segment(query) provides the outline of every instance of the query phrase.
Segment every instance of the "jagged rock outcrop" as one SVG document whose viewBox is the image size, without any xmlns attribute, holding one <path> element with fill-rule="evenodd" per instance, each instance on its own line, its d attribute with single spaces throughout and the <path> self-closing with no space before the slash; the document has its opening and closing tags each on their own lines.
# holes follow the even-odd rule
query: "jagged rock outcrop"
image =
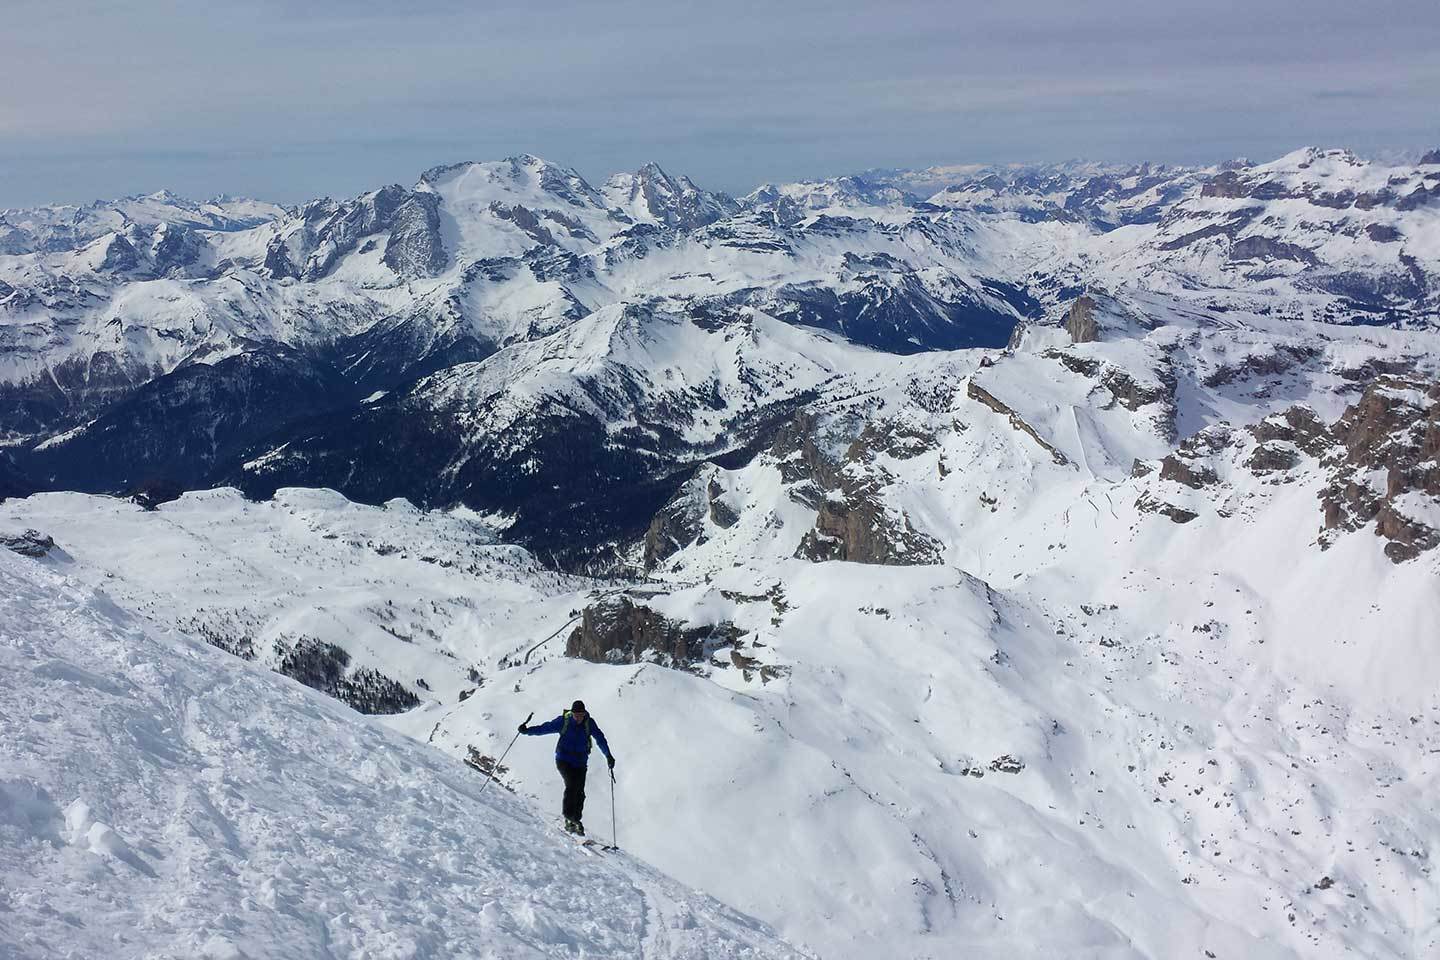
<svg viewBox="0 0 1440 960">
<path fill-rule="evenodd" d="M 1193 489 L 1201 489 L 1216 482 L 1218 478 L 1214 470 L 1206 465 L 1172 454 L 1162 459 L 1159 477 L 1163 480 L 1170 480 Z"/>
<path fill-rule="evenodd" d="M 1398 563 L 1440 546 L 1440 530 L 1426 520 L 1440 514 L 1440 383 L 1411 377 L 1382 377 L 1367 387 L 1359 401 L 1349 408 L 1330 432 L 1344 454 L 1322 496 L 1326 530 L 1356 530 L 1374 521 L 1376 534 L 1388 540 L 1384 552 Z"/>
<path fill-rule="evenodd" d="M 413 191 L 392 184 L 349 201 L 315 200 L 301 208 L 299 216 L 270 240 L 263 262 L 264 269 L 275 279 L 290 278 L 311 281 L 327 277 L 346 255 L 357 249 L 363 239 L 389 231 L 382 260 L 403 278 L 431 277 L 441 271 L 447 261 L 439 228 L 439 199 L 433 192 Z"/>
<path fill-rule="evenodd" d="M 1211 388 L 1254 378 L 1276 377 L 1313 363 L 1323 356 L 1323 350 L 1318 346 L 1310 344 L 1281 344 L 1250 354 L 1238 361 L 1219 365 L 1204 378 L 1204 385 Z"/>
<path fill-rule="evenodd" d="M 832 560 L 891 565 L 910 565 L 939 563 L 942 555 L 942 548 L 938 541 L 914 529 L 907 516 L 872 495 L 850 495 L 827 500 L 820 506 L 814 528 L 806 534 L 796 553 L 797 557 L 817 562 Z"/>
<path fill-rule="evenodd" d="M 1066 329 L 1071 338 L 1072 343 L 1094 342 L 1099 340 L 1098 326 L 1095 319 L 1095 300 L 1087 295 L 1081 295 L 1070 306 L 1066 320 Z"/>
<path fill-rule="evenodd" d="M 409 279 L 435 276 L 445 268 L 447 257 L 440 231 L 439 198 L 433 193 L 416 192 L 410 195 L 395 211 L 382 261 L 400 276 Z"/>
<path fill-rule="evenodd" d="M 1322 456 L 1329 448 L 1332 442 L 1327 426 L 1312 409 L 1306 406 L 1295 406 L 1246 428 L 1259 443 L 1244 462 L 1245 467 L 1255 474 L 1281 474 L 1295 469 L 1303 462 L 1302 454 L 1317 458 Z"/>
<path fill-rule="evenodd" d="M 1156 426 L 1167 440 L 1174 440 L 1176 425 L 1176 391 L 1178 383 L 1169 356 L 1161 356 L 1147 376 L 1137 371 L 1126 369 L 1090 356 L 1082 356 L 1068 349 L 1050 349 L 1041 354 L 1060 363 L 1073 372 L 1095 380 L 1111 394 L 1113 401 L 1131 412 L 1138 412 L 1147 407 L 1158 404 Z"/>
<path fill-rule="evenodd" d="M 936 539 L 915 529 L 908 516 L 886 498 L 885 489 L 893 480 L 877 459 L 877 454 L 915 456 L 923 447 L 912 428 L 896 423 L 871 423 L 849 445 L 838 464 L 824 463 L 808 477 L 817 515 L 814 528 L 806 533 L 794 555 L 816 562 L 831 560 L 890 565 L 921 565 L 941 562 L 943 547 Z M 801 444 L 810 459 L 826 461 L 821 445 Z"/>
<path fill-rule="evenodd" d="M 643 569 L 651 570 L 682 548 L 703 541 L 707 522 L 722 529 L 732 526 L 738 519 L 736 512 L 725 500 L 725 491 L 716 476 L 716 467 L 708 464 L 686 482 L 652 519 L 643 539 Z"/>
<path fill-rule="evenodd" d="M 670 176 L 656 164 L 649 163 L 633 174 L 617 174 L 607 181 L 604 190 L 608 200 L 616 205 L 625 215 L 643 222 L 655 222 L 674 229 L 690 230 L 705 226 L 739 211 L 741 204 L 725 194 L 701 190 L 687 176 Z"/>
<path fill-rule="evenodd" d="M 1193 511 L 1178 506 L 1159 499 L 1148 494 L 1143 494 L 1136 500 L 1135 507 L 1143 512 L 1154 513 L 1167 517 L 1177 524 L 1186 524 L 1197 518 L 1198 514 Z"/>
<path fill-rule="evenodd" d="M 103 259 L 99 265 L 99 271 L 110 273 L 126 273 L 134 270 L 140 266 L 140 256 L 134 245 L 125 237 L 119 234 L 114 234 L 108 239 L 99 241 L 104 247 Z"/>
<path fill-rule="evenodd" d="M 1229 254 L 1230 260 L 1245 260 L 1252 259 L 1265 261 L 1276 260 L 1289 260 L 1313 265 L 1319 262 L 1317 257 L 1308 249 L 1289 243 L 1262 236 L 1249 236 L 1233 242 Z"/>
<path fill-rule="evenodd" d="M 967 383 L 967 397 L 983 404 L 1008 419 L 1012 426 L 1032 439 L 1051 456 L 1052 460 L 1058 465 L 1064 465 L 1069 462 L 1063 453 L 1047 441 L 1029 424 L 1012 409 L 972 379 Z"/>
<path fill-rule="evenodd" d="M 1239 431 L 1223 423 L 1201 430 L 1159 461 L 1158 479 L 1207 493 L 1207 498 L 1219 503 L 1237 483 L 1237 471 L 1245 471 L 1274 485 L 1319 473 L 1326 479 L 1320 494 L 1323 515 L 1320 547 L 1329 547 L 1340 532 L 1361 530 L 1373 524 L 1374 533 L 1387 541 L 1383 551 L 1393 562 L 1403 562 L 1440 546 L 1440 410 L 1440 382 L 1411 375 L 1382 375 L 1365 386 L 1360 398 L 1333 424 L 1327 426 L 1310 406 L 1296 405 Z M 1143 489 L 1136 507 L 1189 523 L 1195 512 L 1166 502 L 1151 489 Z M 1141 481 L 1154 472 L 1153 464 L 1137 463 L 1132 474 Z"/>
<path fill-rule="evenodd" d="M 1120 299 L 1099 286 L 1090 286 L 1072 301 L 1064 315 L 1064 326 L 1072 344 L 1079 344 L 1142 337 L 1156 325 L 1154 319 L 1139 311 L 1134 304 Z"/>
<path fill-rule="evenodd" d="M 1321 457 L 1331 443 L 1329 428 L 1309 406 L 1297 405 L 1250 426 L 1248 430 L 1261 444 L 1276 442 L 1291 444 L 1313 457 Z"/>
<path fill-rule="evenodd" d="M 1158 480 L 1172 482 L 1197 491 L 1204 490 L 1219 483 L 1220 479 L 1214 465 L 1216 455 L 1235 446 L 1234 430 L 1227 424 L 1217 424 L 1187 438 L 1170 454 L 1160 460 L 1157 472 L 1152 464 L 1137 462 L 1132 469 L 1132 477 L 1143 478 L 1155 473 Z M 1195 511 L 1170 502 L 1167 497 L 1172 496 L 1161 487 L 1157 494 L 1153 489 L 1143 491 L 1134 504 L 1140 511 L 1163 515 L 1179 524 L 1189 523 L 1199 516 Z"/>
<path fill-rule="evenodd" d="M 728 623 L 701 627 L 688 627 L 627 596 L 622 595 L 605 598 L 584 608 L 580 624 L 567 638 L 565 655 L 600 663 L 625 663 L 654 662 L 679 669 L 690 669 L 707 662 L 716 650 L 734 644 L 741 633 Z"/>
<path fill-rule="evenodd" d="M 0 548 L 8 549 L 22 556 L 38 559 L 47 556 L 55 547 L 55 542 L 52 537 L 45 535 L 33 529 L 27 529 L 21 534 L 0 534 Z"/>
</svg>

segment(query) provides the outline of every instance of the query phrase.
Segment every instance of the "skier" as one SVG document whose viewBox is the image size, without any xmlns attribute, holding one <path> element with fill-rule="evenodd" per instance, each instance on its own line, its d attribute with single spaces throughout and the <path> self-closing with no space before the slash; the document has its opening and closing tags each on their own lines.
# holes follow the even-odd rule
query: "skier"
<svg viewBox="0 0 1440 960">
<path fill-rule="evenodd" d="M 559 733 L 555 755 L 557 767 L 565 784 L 562 807 L 566 830 L 583 837 L 586 833 L 582 821 L 585 794 L 584 789 L 592 739 L 598 743 L 612 772 L 616 762 L 603 733 L 587 712 L 583 701 L 575 700 L 570 709 L 548 722 L 533 727 L 522 721 L 518 728 L 520 733 L 533 736 Z"/>
</svg>

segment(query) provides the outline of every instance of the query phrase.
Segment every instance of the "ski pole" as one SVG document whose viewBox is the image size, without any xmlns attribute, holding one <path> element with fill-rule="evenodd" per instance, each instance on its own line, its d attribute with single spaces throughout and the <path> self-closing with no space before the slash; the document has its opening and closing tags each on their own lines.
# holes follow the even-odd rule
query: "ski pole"
<svg viewBox="0 0 1440 960">
<path fill-rule="evenodd" d="M 610 775 L 612 806 L 612 840 L 611 849 L 618 849 L 618 839 L 616 827 L 615 800 L 615 777 L 612 767 L 609 771 Z"/>
<path fill-rule="evenodd" d="M 495 763 L 487 775 L 487 779 L 480 789 L 477 793 L 477 797 L 486 789 L 491 781 L 495 779 L 495 774 L 503 762 L 505 757 L 513 746 L 520 734 L 519 729 L 510 742 L 506 749 Z M 527 725 L 534 715 L 532 711 L 522 725 Z"/>
</svg>

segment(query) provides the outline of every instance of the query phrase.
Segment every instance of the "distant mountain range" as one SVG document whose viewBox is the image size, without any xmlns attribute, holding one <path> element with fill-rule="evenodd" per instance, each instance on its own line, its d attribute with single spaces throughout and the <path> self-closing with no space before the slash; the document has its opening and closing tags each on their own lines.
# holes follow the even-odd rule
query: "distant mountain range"
<svg viewBox="0 0 1440 960">
<path fill-rule="evenodd" d="M 89 205 L 4 211 L 0 218 L 0 429 L 7 448 L 2 479 L 12 487 L 117 492 L 233 484 L 262 495 L 281 485 L 326 485 L 367 501 L 403 496 L 426 505 L 469 504 L 531 546 L 588 557 L 632 538 L 701 463 L 763 445 L 795 410 L 840 390 L 864 389 L 834 344 L 894 355 L 972 347 L 1003 349 L 1023 326 L 1057 324 L 1086 289 L 1160 294 L 1216 317 L 1238 309 L 1269 318 L 1410 329 L 1434 328 L 1440 299 L 1440 155 L 1397 167 L 1339 151 L 1305 148 L 1267 164 L 1199 168 L 1081 164 L 893 171 L 761 188 L 737 200 L 650 165 L 595 187 L 574 171 L 532 156 L 431 168 L 412 187 L 390 185 L 349 200 L 316 200 L 293 209 L 233 198 L 199 204 L 165 193 Z M 579 513 L 584 529 L 552 520 Z"/>
</svg>

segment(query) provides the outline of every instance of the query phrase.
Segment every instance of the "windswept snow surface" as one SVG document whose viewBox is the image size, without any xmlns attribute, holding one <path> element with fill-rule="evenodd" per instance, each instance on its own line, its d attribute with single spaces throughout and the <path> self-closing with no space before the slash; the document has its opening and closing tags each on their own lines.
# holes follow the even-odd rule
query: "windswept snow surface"
<svg viewBox="0 0 1440 960">
<path fill-rule="evenodd" d="M 523 957 L 786 958 L 801 957 L 756 922 L 678 885 L 623 852 L 589 853 L 558 833 L 530 808 L 497 787 L 480 794 L 483 777 L 454 761 L 367 721 L 326 698 L 190 640 L 162 635 L 55 568 L 65 561 L 32 561 L 0 550 L 0 929 L 0 956 L 36 960 L 48 958 L 519 958 Z"/>
</svg>

